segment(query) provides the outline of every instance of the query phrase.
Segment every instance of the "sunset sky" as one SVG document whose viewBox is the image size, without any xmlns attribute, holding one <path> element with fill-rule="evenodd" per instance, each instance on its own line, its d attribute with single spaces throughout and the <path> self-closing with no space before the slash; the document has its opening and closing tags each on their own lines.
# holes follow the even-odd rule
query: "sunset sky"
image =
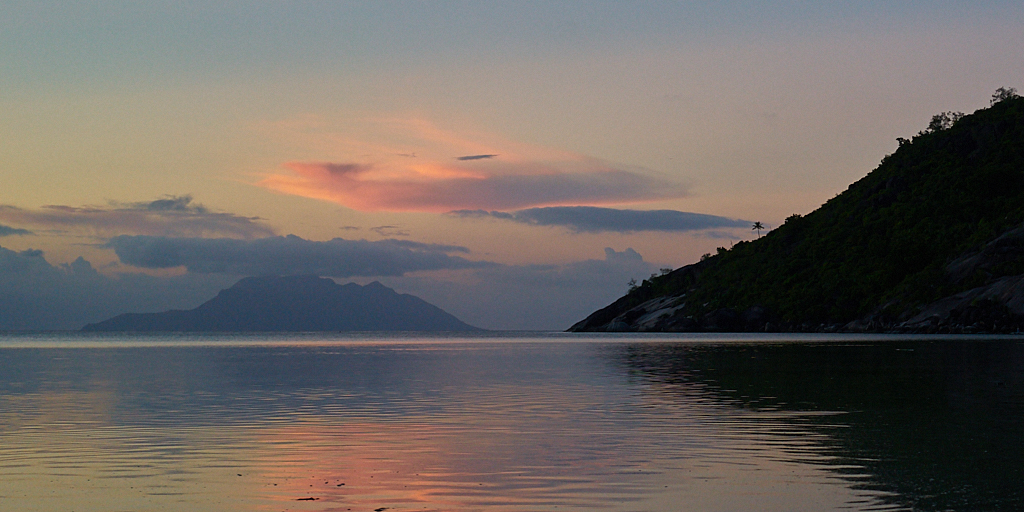
<svg viewBox="0 0 1024 512">
<path fill-rule="evenodd" d="M 809 212 L 869 172 L 903 138 L 923 130 L 933 113 L 983 109 L 996 87 L 1024 87 L 1024 2 L 413 2 L 4 2 L 0 11 L 0 328 L 74 328 L 122 312 L 194 307 L 244 275 L 312 273 L 364 284 L 375 280 L 434 303 L 469 323 L 493 329 L 563 329 L 623 294 L 630 279 L 695 262 L 700 255 L 754 236 L 752 221 L 776 227 L 788 214 Z"/>
</svg>

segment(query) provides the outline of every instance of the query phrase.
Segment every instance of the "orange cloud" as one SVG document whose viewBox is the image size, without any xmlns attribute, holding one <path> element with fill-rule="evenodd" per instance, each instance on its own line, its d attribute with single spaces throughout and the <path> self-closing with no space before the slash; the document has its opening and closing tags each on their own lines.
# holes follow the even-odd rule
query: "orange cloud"
<svg viewBox="0 0 1024 512">
<path fill-rule="evenodd" d="M 356 210 L 445 212 L 467 209 L 505 210 L 543 206 L 606 205 L 680 198 L 686 194 L 685 187 L 642 170 L 615 166 L 597 159 L 562 151 L 499 140 L 481 133 L 474 138 L 443 130 L 424 120 L 388 120 L 362 120 L 361 131 L 351 127 L 320 137 L 336 149 L 328 161 L 294 161 L 283 164 L 285 171 L 270 174 L 258 182 L 259 186 L 284 193 L 334 202 Z"/>
</svg>

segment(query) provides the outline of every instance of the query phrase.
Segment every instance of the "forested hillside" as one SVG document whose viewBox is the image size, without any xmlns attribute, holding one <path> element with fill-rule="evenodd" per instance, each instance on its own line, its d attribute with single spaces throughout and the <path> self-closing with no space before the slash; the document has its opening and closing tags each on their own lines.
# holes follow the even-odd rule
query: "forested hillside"
<svg viewBox="0 0 1024 512">
<path fill-rule="evenodd" d="M 999 89 L 990 107 L 968 115 L 952 112 L 935 115 L 927 128 L 910 139 L 900 139 L 898 150 L 883 159 L 876 169 L 810 214 L 790 216 L 785 223 L 757 240 L 738 243 L 696 263 L 645 281 L 627 295 L 575 325 L 574 330 L 670 330 L 693 331 L 824 330 L 1010 331 L 1019 329 L 1024 313 L 1024 223 L 1024 100 L 1011 89 Z"/>
</svg>

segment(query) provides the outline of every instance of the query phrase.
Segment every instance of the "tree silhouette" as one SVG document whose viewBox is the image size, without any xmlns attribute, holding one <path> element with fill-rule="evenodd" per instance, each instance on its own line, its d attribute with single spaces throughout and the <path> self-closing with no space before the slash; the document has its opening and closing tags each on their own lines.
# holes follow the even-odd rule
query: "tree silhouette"
<svg viewBox="0 0 1024 512">
<path fill-rule="evenodd" d="M 758 221 L 753 223 L 752 230 L 756 230 L 758 235 L 758 238 L 760 238 L 760 230 L 765 229 L 766 229 L 765 226 L 760 222 Z"/>
<path fill-rule="evenodd" d="M 1009 87 L 1010 88 L 1003 87 L 999 87 L 992 96 L 990 103 L 991 106 L 994 106 L 995 104 L 1005 100 L 1012 99 L 1019 97 L 1015 88 Z"/>
<path fill-rule="evenodd" d="M 951 128 L 956 122 L 963 118 L 965 114 L 961 112 L 949 111 L 937 114 L 933 116 L 926 130 L 920 133 L 922 134 L 933 133 Z"/>
</svg>

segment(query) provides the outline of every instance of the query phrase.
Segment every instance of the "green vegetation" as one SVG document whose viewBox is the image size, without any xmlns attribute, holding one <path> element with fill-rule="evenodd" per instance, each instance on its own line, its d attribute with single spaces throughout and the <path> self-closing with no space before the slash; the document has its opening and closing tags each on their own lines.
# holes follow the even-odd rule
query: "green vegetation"
<svg viewBox="0 0 1024 512">
<path fill-rule="evenodd" d="M 753 241 L 736 243 L 731 249 L 702 257 L 700 262 L 644 281 L 603 313 L 610 318 L 654 297 L 686 294 L 686 315 L 696 318 L 724 307 L 737 311 L 763 306 L 774 323 L 790 327 L 844 324 L 870 314 L 893 321 L 906 318 L 924 304 L 988 282 L 1002 275 L 1024 274 L 1024 255 L 999 267 L 952 280 L 945 268 L 955 258 L 980 248 L 1003 233 L 1024 224 L 1024 100 L 1012 89 L 1000 89 L 993 95 L 992 106 L 969 115 L 947 112 L 934 116 L 927 129 L 909 140 L 902 138 L 896 152 L 884 158 L 876 169 L 810 214 L 790 216 L 784 224 Z"/>
</svg>

